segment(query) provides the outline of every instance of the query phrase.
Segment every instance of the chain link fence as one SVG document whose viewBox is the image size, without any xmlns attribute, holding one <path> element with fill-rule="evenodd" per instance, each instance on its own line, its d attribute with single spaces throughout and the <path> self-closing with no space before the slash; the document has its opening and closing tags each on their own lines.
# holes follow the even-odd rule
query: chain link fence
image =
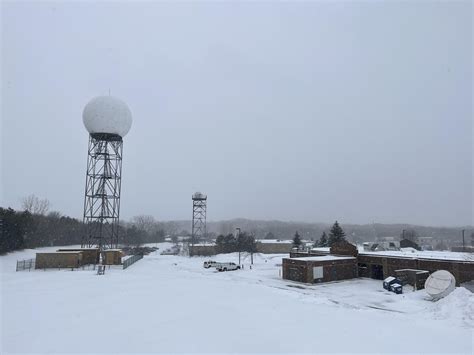
<svg viewBox="0 0 474 355">
<path fill-rule="evenodd" d="M 36 260 L 34 257 L 33 259 L 19 260 L 17 260 L 16 269 L 16 271 L 21 271 L 26 270 L 31 271 L 31 269 L 35 269 L 35 264 Z"/>
<path fill-rule="evenodd" d="M 123 269 L 125 269 L 127 268 L 139 260 L 141 260 L 143 258 L 143 254 L 136 254 L 138 255 L 134 255 L 127 259 L 123 262 Z"/>
</svg>

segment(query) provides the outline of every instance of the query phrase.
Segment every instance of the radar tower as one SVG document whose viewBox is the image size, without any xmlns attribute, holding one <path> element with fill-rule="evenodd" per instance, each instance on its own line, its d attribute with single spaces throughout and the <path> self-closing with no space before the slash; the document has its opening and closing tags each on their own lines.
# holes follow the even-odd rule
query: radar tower
<svg viewBox="0 0 474 355">
<path fill-rule="evenodd" d="M 205 238 L 206 236 L 206 223 L 207 201 L 207 195 L 200 192 L 197 192 L 192 195 L 193 207 L 192 232 L 190 255 L 191 256 L 193 255 L 195 243 Z"/>
<path fill-rule="evenodd" d="M 86 225 L 86 234 L 82 238 L 81 248 L 96 246 L 101 250 L 118 248 L 119 234 L 120 194 L 121 190 L 123 138 L 131 128 L 132 120 L 131 112 L 124 102 L 114 97 L 108 96 L 101 96 L 93 99 L 84 107 L 83 118 L 84 124 L 89 133 L 89 139 L 86 178 L 83 221 Z"/>
</svg>

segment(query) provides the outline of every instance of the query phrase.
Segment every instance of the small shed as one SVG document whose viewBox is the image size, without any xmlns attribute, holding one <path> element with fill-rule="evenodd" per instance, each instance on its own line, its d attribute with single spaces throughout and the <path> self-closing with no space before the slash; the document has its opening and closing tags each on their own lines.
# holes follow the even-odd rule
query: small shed
<svg viewBox="0 0 474 355">
<path fill-rule="evenodd" d="M 61 252 L 39 253 L 36 254 L 36 260 L 35 267 L 36 269 L 55 268 L 74 268 L 82 266 L 82 259 L 83 257 L 82 252 L 72 251 L 63 251 Z"/>
<path fill-rule="evenodd" d="M 83 264 L 98 264 L 99 262 L 99 256 L 100 256 L 99 252 L 99 248 L 87 248 L 69 249 L 65 248 L 63 249 L 59 249 L 56 251 L 60 252 L 71 251 L 78 252 L 82 252 L 83 256 L 82 261 Z"/>
<path fill-rule="evenodd" d="M 315 283 L 335 281 L 356 278 L 357 276 L 357 260 L 355 257 L 347 256 L 325 255 L 323 256 L 302 257 L 294 258 L 286 258 L 282 259 L 283 277 L 285 279 L 307 283 Z"/>
<path fill-rule="evenodd" d="M 122 251 L 119 249 L 110 249 L 102 251 L 102 264 L 107 265 L 121 265 Z"/>
<path fill-rule="evenodd" d="M 398 279 L 402 281 L 402 285 L 408 284 L 413 286 L 415 290 L 419 290 L 424 288 L 425 281 L 429 277 L 430 273 L 426 270 L 410 269 L 400 269 L 394 271 Z"/>
</svg>

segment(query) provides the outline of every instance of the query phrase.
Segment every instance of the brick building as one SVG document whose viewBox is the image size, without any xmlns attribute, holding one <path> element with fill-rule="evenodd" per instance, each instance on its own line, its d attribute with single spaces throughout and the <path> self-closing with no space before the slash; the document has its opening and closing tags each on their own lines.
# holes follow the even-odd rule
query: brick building
<svg viewBox="0 0 474 355">
<path fill-rule="evenodd" d="M 396 274 L 396 270 L 405 269 L 410 269 L 425 270 L 431 273 L 440 270 L 446 270 L 453 274 L 456 279 L 457 286 L 461 283 L 474 280 L 474 261 L 464 260 L 456 260 L 429 258 L 425 258 L 418 256 L 411 257 L 379 254 L 381 255 L 367 254 L 361 253 L 358 257 L 358 272 L 360 277 L 368 277 L 380 280 Z"/>
<path fill-rule="evenodd" d="M 403 275 L 408 281 L 406 282 L 413 283 L 418 289 L 427 277 L 426 272 L 431 273 L 440 270 L 446 270 L 453 274 L 456 279 L 456 284 L 458 284 L 474 280 L 474 255 L 466 253 L 432 252 L 425 252 L 421 251 L 412 253 L 407 253 L 391 251 L 381 252 L 361 252 L 356 254 L 354 250 L 354 246 L 351 247 L 346 244 L 341 245 L 331 249 L 330 253 L 326 251 L 319 250 L 315 250 L 308 252 L 302 252 L 294 251 L 290 253 L 290 260 L 301 260 L 301 262 L 293 264 L 295 265 L 309 269 L 302 272 L 304 276 L 302 282 L 312 282 L 308 270 L 313 266 L 305 260 L 309 260 L 313 257 L 320 257 L 326 255 L 336 255 L 353 256 L 356 261 L 354 275 L 353 277 L 364 277 L 382 280 L 390 276 Z M 299 277 L 289 278 L 290 274 L 285 271 L 285 259 L 283 259 L 283 278 L 294 280 Z M 348 275 L 351 273 L 345 270 L 344 275 Z"/>
<path fill-rule="evenodd" d="M 349 279 L 357 277 L 357 261 L 356 257 L 346 256 L 324 255 L 326 256 L 316 256 L 293 258 L 286 258 L 282 259 L 283 277 L 285 279 L 307 283 L 312 283 L 325 282 Z"/>
</svg>

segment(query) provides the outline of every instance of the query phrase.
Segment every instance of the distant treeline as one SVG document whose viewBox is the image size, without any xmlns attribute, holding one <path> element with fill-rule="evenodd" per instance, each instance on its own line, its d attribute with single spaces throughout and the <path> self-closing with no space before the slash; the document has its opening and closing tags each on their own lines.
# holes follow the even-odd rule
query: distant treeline
<svg viewBox="0 0 474 355">
<path fill-rule="evenodd" d="M 73 218 L 61 215 L 57 212 L 51 212 L 47 214 L 32 213 L 28 211 L 16 211 L 10 208 L 0 208 L 0 254 L 16 250 L 49 246 L 76 245 L 81 243 L 82 238 L 86 232 L 86 227 L 83 222 Z M 154 243 L 164 241 L 166 224 L 161 224 L 154 221 L 152 217 L 146 216 L 138 216 L 128 223 L 122 223 L 119 228 L 119 243 L 125 245 L 139 246 L 144 243 Z"/>
<path fill-rule="evenodd" d="M 26 248 L 49 246 L 80 244 L 85 232 L 85 226 L 80 220 L 62 215 L 58 212 L 49 212 L 49 202 L 45 199 L 41 200 L 31 194 L 23 202 L 23 211 L 16 211 L 10 208 L 0 208 L 0 253 Z M 462 245 L 461 229 L 465 229 L 465 245 L 474 245 L 474 234 L 471 227 L 446 228 L 438 227 L 415 226 L 404 224 L 380 224 L 360 225 L 342 224 L 345 232 L 345 237 L 349 242 L 358 243 L 374 241 L 379 238 L 390 237 L 406 238 L 422 242 L 423 237 L 432 238 L 433 248 L 443 250 Z M 233 242 L 229 235 L 234 234 L 237 228 L 246 231 L 256 239 L 292 239 L 296 229 L 302 239 L 320 243 L 323 233 L 328 235 L 331 228 L 330 224 L 269 221 L 259 221 L 243 219 L 236 219 L 228 221 L 207 222 L 207 239 L 215 239 L 220 236 L 218 244 L 221 244 L 222 238 L 227 236 L 226 246 L 222 245 L 222 249 L 231 250 Z M 191 221 L 178 221 L 158 222 L 152 216 L 142 215 L 131 218 L 131 222 L 121 222 L 119 233 L 119 244 L 139 246 L 144 243 L 154 243 L 164 241 L 165 235 L 175 236 L 190 236 Z"/>
<path fill-rule="evenodd" d="M 462 244 L 462 230 L 465 229 L 465 239 L 466 245 L 470 245 L 474 239 L 471 235 L 474 231 L 472 226 L 456 227 L 440 227 L 422 226 L 406 224 L 383 224 L 379 223 L 359 225 L 353 224 L 347 224 L 339 218 L 338 219 L 345 232 L 347 241 L 354 243 L 373 242 L 380 238 L 393 237 L 398 239 L 402 239 L 403 231 L 415 233 L 418 238 L 423 238 L 428 237 L 433 239 L 433 245 L 444 244 L 447 249 L 453 246 L 458 246 Z M 323 233 L 329 234 L 332 224 L 320 223 L 291 222 L 277 221 L 267 221 L 243 219 L 232 219 L 234 220 L 207 222 L 207 231 L 210 236 L 225 235 L 231 233 L 235 233 L 237 227 L 249 232 L 257 239 L 277 239 L 288 240 L 293 238 L 295 230 L 297 230 L 302 239 L 316 241 L 320 239 Z M 175 221 L 167 223 L 172 223 L 177 230 L 190 230 L 191 226 L 191 221 Z"/>
</svg>

